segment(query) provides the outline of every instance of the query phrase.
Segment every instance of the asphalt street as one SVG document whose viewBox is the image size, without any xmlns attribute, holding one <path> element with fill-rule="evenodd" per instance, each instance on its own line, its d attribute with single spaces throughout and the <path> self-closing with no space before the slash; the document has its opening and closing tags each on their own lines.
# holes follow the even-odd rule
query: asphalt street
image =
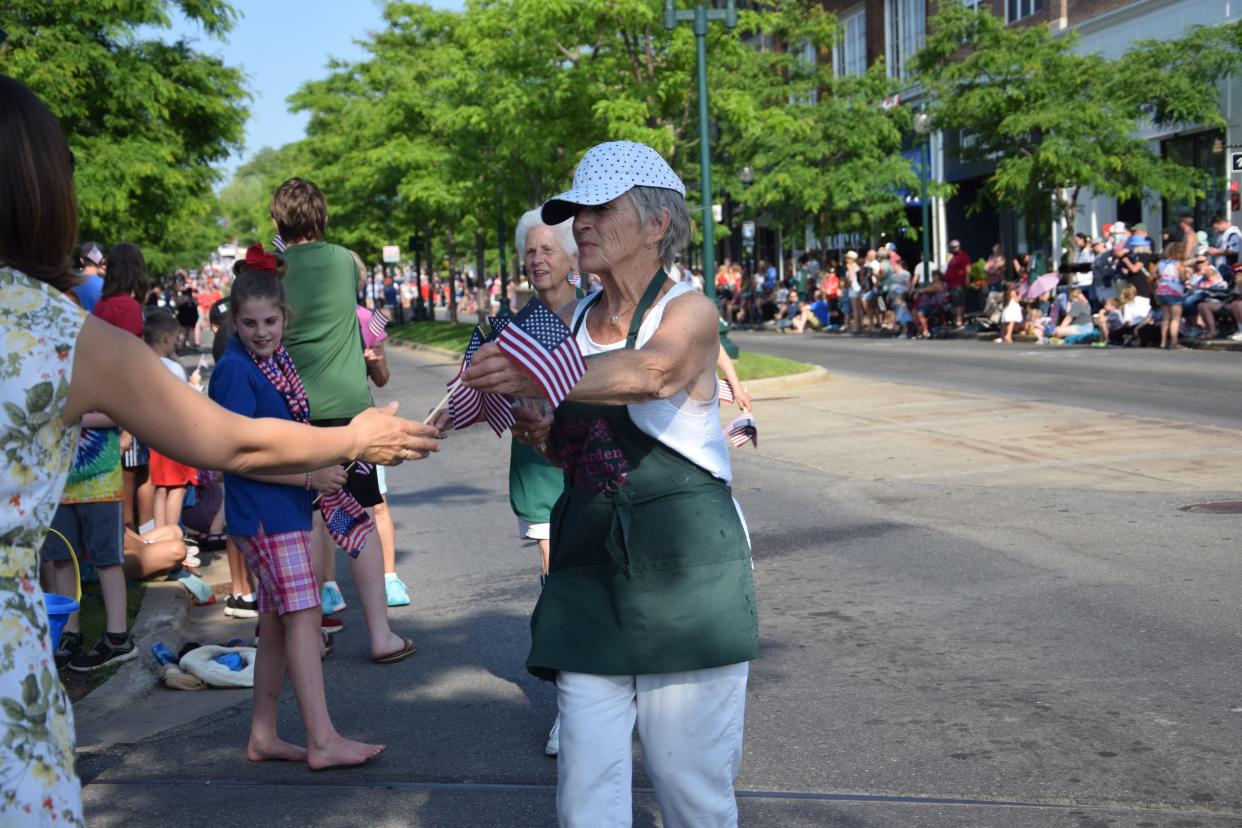
<svg viewBox="0 0 1242 828">
<path fill-rule="evenodd" d="M 1238 678 L 1242 517 L 1180 513 L 1186 492 L 1100 491 L 1076 486 L 1071 472 L 1063 487 L 1031 488 L 1018 477 L 971 484 L 921 480 L 870 481 L 749 450 L 735 453 L 735 491 L 752 527 L 762 641 L 751 672 L 745 753 L 738 788 L 743 826 L 1094 828 L 1105 826 L 1242 826 L 1242 695 Z M 529 614 L 537 595 L 537 552 L 517 540 L 507 498 L 507 442 L 479 428 L 451 436 L 437 456 L 389 471 L 401 572 L 411 587 L 413 606 L 391 611 L 395 629 L 419 643 L 415 657 L 392 667 L 368 663 L 360 611 L 350 583 L 337 650 L 325 664 L 330 710 L 343 734 L 389 745 L 383 757 L 363 768 L 314 774 L 296 765 L 246 763 L 243 755 L 250 704 L 246 703 L 133 743 L 105 746 L 79 757 L 91 826 L 214 826 L 240 821 L 261 826 L 517 826 L 554 824 L 555 763 L 541 754 L 554 711 L 553 689 L 524 673 Z M 1036 357 L 984 343 L 812 340 L 741 334 L 738 342 L 848 372 L 1007 396 L 1034 395 L 1081 404 L 1091 388 L 1102 409 L 1237 426 L 1238 355 L 1065 351 Z M 454 368 L 393 351 L 394 384 L 380 395 L 418 417 L 433 404 Z M 660 825 L 648 782 L 636 772 L 636 826 Z M 807 456 L 845 451 L 849 434 L 807 437 Z M 296 707 L 287 689 L 281 724 L 289 739 L 301 737 Z M 1217 496 L 1240 498 L 1238 479 L 1222 482 Z M 831 381 L 808 393 L 832 393 Z"/>
<path fill-rule="evenodd" d="M 905 340 L 826 334 L 797 335 L 738 331 L 729 335 L 739 346 L 824 366 L 834 372 L 1024 400 L 1038 400 L 1141 416 L 1159 417 L 1190 423 L 1242 427 L 1242 353 L 1197 350 L 1163 351 L 1156 349 L 1037 346 L 1032 344 L 1003 345 L 975 340 Z"/>
</svg>

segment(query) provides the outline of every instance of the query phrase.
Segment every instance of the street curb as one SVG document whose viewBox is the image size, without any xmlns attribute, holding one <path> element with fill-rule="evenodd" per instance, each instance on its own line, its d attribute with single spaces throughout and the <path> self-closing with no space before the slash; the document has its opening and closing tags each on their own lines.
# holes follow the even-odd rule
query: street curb
<svg viewBox="0 0 1242 828">
<path fill-rule="evenodd" d="M 762 394 L 796 389 L 818 384 L 828 381 L 831 375 L 824 366 L 814 366 L 809 370 L 795 374 L 764 378 L 744 382 L 748 391 L 753 398 L 757 398 Z"/>
<path fill-rule="evenodd" d="M 121 665 L 114 675 L 75 704 L 74 711 L 75 719 L 80 722 L 103 716 L 129 704 L 159 682 L 158 664 L 151 655 L 151 646 L 163 640 L 175 653 L 180 646 L 180 637 L 187 621 L 190 607 L 189 593 L 177 582 L 156 581 L 147 584 L 139 612 L 132 627 L 137 657 Z"/>
</svg>

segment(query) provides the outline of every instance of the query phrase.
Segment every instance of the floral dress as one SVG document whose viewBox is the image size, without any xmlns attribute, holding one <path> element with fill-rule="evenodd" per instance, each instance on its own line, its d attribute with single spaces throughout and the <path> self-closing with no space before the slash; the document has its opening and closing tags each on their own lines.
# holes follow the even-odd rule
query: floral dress
<svg viewBox="0 0 1242 828">
<path fill-rule="evenodd" d="M 43 595 L 38 582 L 39 550 L 61 496 L 73 457 L 79 428 L 65 426 L 62 415 L 68 393 L 74 347 L 85 314 L 62 294 L 16 271 L 0 268 L 0 448 L 5 456 L 0 469 L 0 731 L 0 825 L 83 826 L 79 783 L 74 771 L 72 710 L 56 673 Z"/>
</svg>

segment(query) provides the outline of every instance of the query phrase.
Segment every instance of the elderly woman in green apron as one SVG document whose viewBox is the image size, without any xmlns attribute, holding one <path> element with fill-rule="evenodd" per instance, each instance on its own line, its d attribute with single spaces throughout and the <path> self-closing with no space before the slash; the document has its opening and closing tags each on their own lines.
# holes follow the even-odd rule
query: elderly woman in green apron
<svg viewBox="0 0 1242 828">
<path fill-rule="evenodd" d="M 570 219 L 554 226 L 543 223 L 540 210 L 530 210 L 519 219 L 516 230 L 516 248 L 525 266 L 526 273 L 540 300 L 551 309 L 560 310 L 584 295 L 568 280 L 578 260 Z M 547 576 L 549 565 L 551 511 L 564 490 L 564 477 L 560 468 L 551 464 L 538 449 L 514 439 L 511 443 L 509 476 L 510 504 L 518 520 L 519 537 L 536 541 L 540 552 L 541 576 Z M 545 754 L 555 756 L 559 753 L 559 714 L 552 726 L 545 744 Z"/>
<path fill-rule="evenodd" d="M 551 417 L 524 407 L 514 428 L 515 438 L 540 447 L 564 472 L 565 488 L 552 513 L 549 575 L 532 619 L 532 647 L 526 666 L 534 674 L 557 682 L 561 723 L 557 803 L 561 826 L 630 825 L 633 731 L 637 723 L 645 766 L 667 827 L 736 825 L 733 780 L 740 765 L 748 662 L 757 655 L 757 625 L 748 535 L 729 487 L 731 473 L 727 445 L 719 425 L 715 367 L 718 350 L 716 307 L 689 285 L 668 280 L 665 270 L 688 239 L 691 224 L 681 181 L 654 149 L 632 142 L 611 142 L 591 148 L 576 168 L 573 188 L 543 205 L 543 220 L 553 224 L 573 215 L 580 269 L 599 275 L 603 289 L 562 312 L 588 362 L 587 373 Z M 479 351 L 464 381 L 481 390 L 532 398 L 540 395 L 537 384 L 490 344 Z"/>
</svg>

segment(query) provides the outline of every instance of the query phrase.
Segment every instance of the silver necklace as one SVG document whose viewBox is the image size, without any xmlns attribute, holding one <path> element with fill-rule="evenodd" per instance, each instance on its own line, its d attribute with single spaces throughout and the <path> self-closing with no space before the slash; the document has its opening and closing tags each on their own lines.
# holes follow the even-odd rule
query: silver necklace
<svg viewBox="0 0 1242 828">
<path fill-rule="evenodd" d="M 619 313 L 613 314 L 609 317 L 611 324 L 616 325 L 618 322 L 621 315 L 637 304 L 632 302 L 631 304 L 622 309 Z"/>
</svg>

